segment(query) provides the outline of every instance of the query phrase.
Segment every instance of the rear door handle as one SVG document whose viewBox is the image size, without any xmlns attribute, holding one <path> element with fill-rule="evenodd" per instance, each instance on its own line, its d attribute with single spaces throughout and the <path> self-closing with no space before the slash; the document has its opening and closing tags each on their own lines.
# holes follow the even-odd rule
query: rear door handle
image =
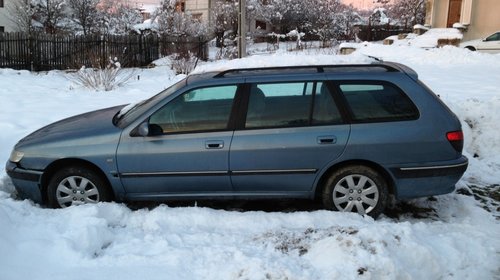
<svg viewBox="0 0 500 280">
<path fill-rule="evenodd" d="M 205 148 L 208 149 L 222 149 L 224 146 L 224 141 L 220 140 L 207 140 L 205 143 Z"/>
<path fill-rule="evenodd" d="M 327 136 L 321 136 L 317 137 L 317 143 L 320 144 L 335 144 L 337 140 L 335 136 L 331 135 Z"/>
</svg>

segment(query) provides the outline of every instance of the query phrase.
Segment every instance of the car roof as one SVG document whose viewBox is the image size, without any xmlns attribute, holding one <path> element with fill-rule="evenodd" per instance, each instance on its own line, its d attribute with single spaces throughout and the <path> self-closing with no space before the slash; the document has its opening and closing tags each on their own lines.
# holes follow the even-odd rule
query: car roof
<svg viewBox="0 0 500 280">
<path fill-rule="evenodd" d="M 353 74 L 358 73 L 362 74 L 391 72 L 402 73 L 406 74 L 415 80 L 419 79 L 417 73 L 412 69 L 402 64 L 391 62 L 380 62 L 382 61 L 368 64 L 346 64 L 324 65 L 301 65 L 268 67 L 250 68 L 235 68 L 223 70 L 192 74 L 187 77 L 188 84 L 194 83 L 200 81 L 213 80 L 217 80 L 225 78 L 244 78 L 256 76 L 295 75 L 321 73 L 346 73 Z"/>
</svg>

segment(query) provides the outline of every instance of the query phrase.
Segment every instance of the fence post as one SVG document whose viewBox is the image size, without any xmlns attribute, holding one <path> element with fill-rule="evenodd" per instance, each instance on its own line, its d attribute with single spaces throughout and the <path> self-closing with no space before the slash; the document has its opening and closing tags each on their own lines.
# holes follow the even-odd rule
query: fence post
<svg viewBox="0 0 500 280">
<path fill-rule="evenodd" d="M 28 35 L 28 50 L 29 48 L 28 56 L 28 60 L 30 64 L 29 66 L 31 71 L 35 71 L 34 58 L 33 59 L 34 53 L 34 45 L 33 34 L 30 32 Z"/>
</svg>

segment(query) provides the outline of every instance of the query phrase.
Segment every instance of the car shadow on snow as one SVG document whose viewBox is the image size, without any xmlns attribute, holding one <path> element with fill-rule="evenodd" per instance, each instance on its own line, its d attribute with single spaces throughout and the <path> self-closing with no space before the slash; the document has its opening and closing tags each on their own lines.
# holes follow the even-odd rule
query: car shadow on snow
<svg viewBox="0 0 500 280">
<path fill-rule="evenodd" d="M 260 211 L 269 213 L 276 212 L 286 213 L 301 212 L 310 212 L 324 209 L 320 202 L 310 200 L 290 199 L 281 199 L 279 200 L 220 200 L 212 201 L 208 200 L 194 201 L 149 202 L 148 201 L 140 202 L 129 202 L 126 204 L 131 210 L 147 209 L 151 210 L 161 205 L 167 205 L 170 207 L 205 207 L 220 210 L 241 212 Z M 395 220 L 407 218 L 420 219 L 430 219 L 435 220 L 439 219 L 436 211 L 431 207 L 426 207 L 419 205 L 413 201 L 399 201 L 390 203 L 382 215 Z M 427 199 L 429 202 L 438 201 L 432 197 Z"/>
<path fill-rule="evenodd" d="M 152 202 L 145 201 L 137 202 L 129 202 L 126 204 L 130 209 L 135 210 L 141 209 L 143 208 L 152 209 L 160 205 L 167 205 L 170 207 L 205 207 L 220 210 L 243 212 L 255 211 L 272 212 L 282 212 L 286 213 L 293 212 L 307 212 L 321 210 L 322 208 L 321 204 L 317 202 L 309 200 L 291 199 L 281 199 L 279 200 L 209 200 L 187 201 Z"/>
</svg>

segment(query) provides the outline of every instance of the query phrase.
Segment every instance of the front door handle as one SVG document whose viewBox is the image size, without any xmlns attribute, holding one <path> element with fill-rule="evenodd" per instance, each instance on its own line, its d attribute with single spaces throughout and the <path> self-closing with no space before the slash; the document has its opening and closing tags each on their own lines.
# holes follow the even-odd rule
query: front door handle
<svg viewBox="0 0 500 280">
<path fill-rule="evenodd" d="M 208 149 L 222 149 L 224 146 L 224 141 L 220 140 L 209 140 L 205 142 L 205 148 Z"/>
<path fill-rule="evenodd" d="M 327 135 L 329 136 L 321 136 L 317 137 L 317 143 L 320 144 L 335 144 L 337 140 L 335 136 L 331 135 Z"/>
</svg>

